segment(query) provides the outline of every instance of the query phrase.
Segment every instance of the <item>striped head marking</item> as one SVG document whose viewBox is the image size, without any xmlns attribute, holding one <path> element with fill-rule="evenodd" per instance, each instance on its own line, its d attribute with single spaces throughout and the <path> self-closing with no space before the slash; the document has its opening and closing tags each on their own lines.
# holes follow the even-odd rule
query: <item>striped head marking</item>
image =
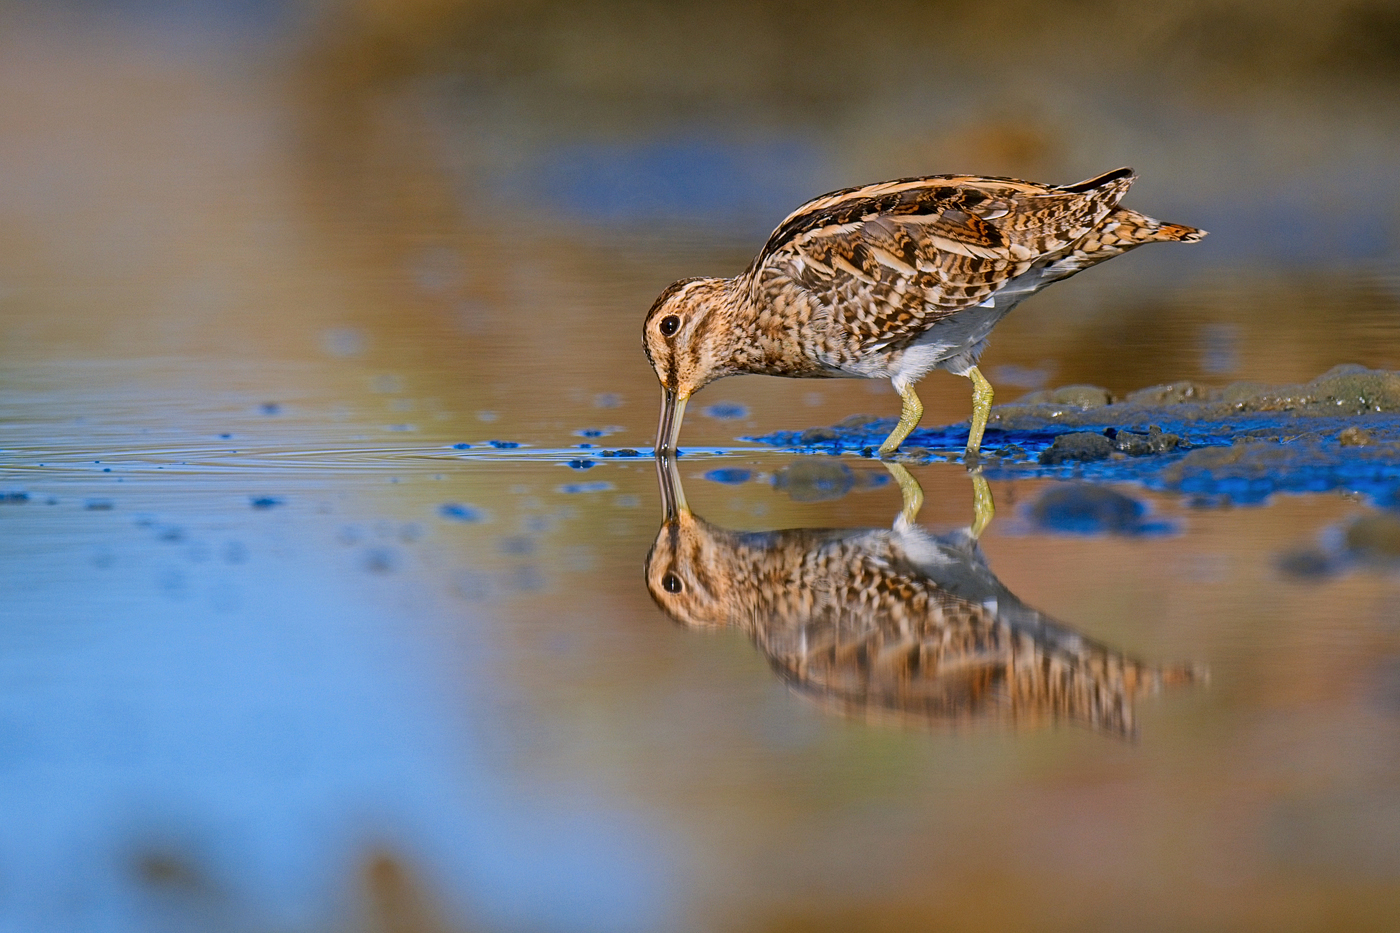
<svg viewBox="0 0 1400 933">
<path fill-rule="evenodd" d="M 674 283 L 660 295 L 648 313 L 644 325 L 644 348 L 664 391 L 662 421 L 657 442 L 658 452 L 674 451 L 686 402 L 691 394 L 716 378 L 735 372 L 733 347 L 736 336 L 730 311 L 732 303 L 729 280 L 717 278 L 692 278 Z"/>
<path fill-rule="evenodd" d="M 691 628 L 720 628 L 736 620 L 736 595 L 742 588 L 734 577 L 743 570 L 736 563 L 731 532 L 712 526 L 685 509 L 662 525 L 646 560 L 645 574 L 648 591 L 658 606 L 674 621 Z"/>
<path fill-rule="evenodd" d="M 664 386 L 686 397 L 714 379 L 732 373 L 729 332 L 731 325 L 727 311 L 731 303 L 729 280 L 717 278 L 693 278 L 675 282 L 660 295 L 648 313 L 644 327 L 644 346 L 658 378 Z"/>
</svg>

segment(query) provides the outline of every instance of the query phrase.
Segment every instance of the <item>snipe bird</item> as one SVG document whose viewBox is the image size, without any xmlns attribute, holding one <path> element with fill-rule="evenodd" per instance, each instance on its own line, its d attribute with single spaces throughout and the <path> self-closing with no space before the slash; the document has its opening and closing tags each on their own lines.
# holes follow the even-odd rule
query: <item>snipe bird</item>
<svg viewBox="0 0 1400 933">
<path fill-rule="evenodd" d="M 661 454 L 675 451 L 686 402 L 695 391 L 721 376 L 744 373 L 799 377 L 889 378 L 903 402 L 900 421 L 880 447 L 880 455 L 892 455 L 921 419 L 922 407 L 913 385 L 936 367 L 967 377 L 973 382 L 973 411 L 966 450 L 970 460 L 977 457 L 994 393 L 976 366 L 993 328 L 1016 304 L 1047 285 L 1145 243 L 1160 241 L 1198 242 L 1205 231 L 1158 221 L 1118 204 L 1136 177 L 1130 168 L 1122 168 L 1076 184 L 1057 187 L 1007 178 L 945 175 L 909 178 L 835 191 L 809 201 L 784 219 L 746 270 L 732 278 L 703 277 L 680 280 L 664 290 L 649 311 L 644 326 L 644 347 L 663 388 L 663 408 L 656 447 Z"/>
<path fill-rule="evenodd" d="M 1198 680 L 1204 673 L 1189 665 L 1153 667 L 1086 637 L 1020 601 L 993 573 L 969 530 L 936 537 L 910 522 L 906 509 L 890 528 L 790 529 L 765 532 L 736 532 L 712 525 L 689 511 L 671 459 L 657 458 L 665 517 L 645 564 L 646 587 L 660 608 L 672 619 L 692 629 L 738 628 L 747 633 L 784 681 L 832 713 L 923 727 L 975 722 L 1022 727 L 1057 721 L 1073 721 L 1123 738 L 1135 734 L 1135 700 L 1166 685 Z"/>
</svg>

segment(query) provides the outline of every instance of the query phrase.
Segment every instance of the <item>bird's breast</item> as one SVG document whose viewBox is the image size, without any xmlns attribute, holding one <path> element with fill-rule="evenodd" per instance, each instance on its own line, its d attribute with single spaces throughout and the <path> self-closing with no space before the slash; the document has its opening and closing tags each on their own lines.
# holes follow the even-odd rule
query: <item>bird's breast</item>
<svg viewBox="0 0 1400 933">
<path fill-rule="evenodd" d="M 824 362 L 830 342 L 820 305 L 808 294 L 796 288 L 774 288 L 763 292 L 749 316 L 741 325 L 742 333 L 735 351 L 735 362 L 741 372 L 770 375 L 814 377 L 840 375 Z"/>
</svg>

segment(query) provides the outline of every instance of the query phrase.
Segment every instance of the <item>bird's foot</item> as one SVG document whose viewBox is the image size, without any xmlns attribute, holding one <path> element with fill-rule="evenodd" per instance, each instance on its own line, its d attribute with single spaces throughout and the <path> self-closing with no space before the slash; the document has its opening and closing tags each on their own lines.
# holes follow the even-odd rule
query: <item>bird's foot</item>
<svg viewBox="0 0 1400 933">
<path fill-rule="evenodd" d="M 913 523 L 922 507 L 924 497 L 922 487 L 902 464 L 886 460 L 883 464 L 895 479 L 901 490 L 902 504 L 900 519 L 907 524 Z"/>
<path fill-rule="evenodd" d="M 980 536 L 993 519 L 995 512 L 995 506 L 990 488 L 980 469 L 976 468 L 972 472 L 972 476 L 974 496 L 974 520 L 971 528 L 971 532 L 974 539 Z"/>
</svg>

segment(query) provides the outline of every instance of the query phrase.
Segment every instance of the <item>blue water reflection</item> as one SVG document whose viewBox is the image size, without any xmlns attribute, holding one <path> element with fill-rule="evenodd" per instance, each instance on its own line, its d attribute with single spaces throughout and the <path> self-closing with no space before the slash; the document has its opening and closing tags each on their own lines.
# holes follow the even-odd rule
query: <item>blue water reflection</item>
<svg viewBox="0 0 1400 933">
<path fill-rule="evenodd" d="M 43 493 L 5 502 L 0 552 L 6 606 L 0 634 L 0 865 L 0 930 L 317 929 L 356 896 L 345 889 L 372 851 L 389 850 L 426 875 L 424 883 L 453 913 L 492 928 L 650 930 L 668 927 L 680 856 L 632 804 L 603 788 L 513 784 L 507 762 L 532 723 L 517 716 L 503 727 L 500 710 L 518 705 L 519 684 L 494 676 L 499 659 L 489 607 L 418 592 L 422 544 L 395 538 L 395 574 L 367 574 L 292 504 L 275 510 L 218 510 L 219 495 L 174 504 L 167 489 L 158 519 L 138 518 L 127 508 L 86 512 L 75 495 L 45 506 Z"/>
</svg>

